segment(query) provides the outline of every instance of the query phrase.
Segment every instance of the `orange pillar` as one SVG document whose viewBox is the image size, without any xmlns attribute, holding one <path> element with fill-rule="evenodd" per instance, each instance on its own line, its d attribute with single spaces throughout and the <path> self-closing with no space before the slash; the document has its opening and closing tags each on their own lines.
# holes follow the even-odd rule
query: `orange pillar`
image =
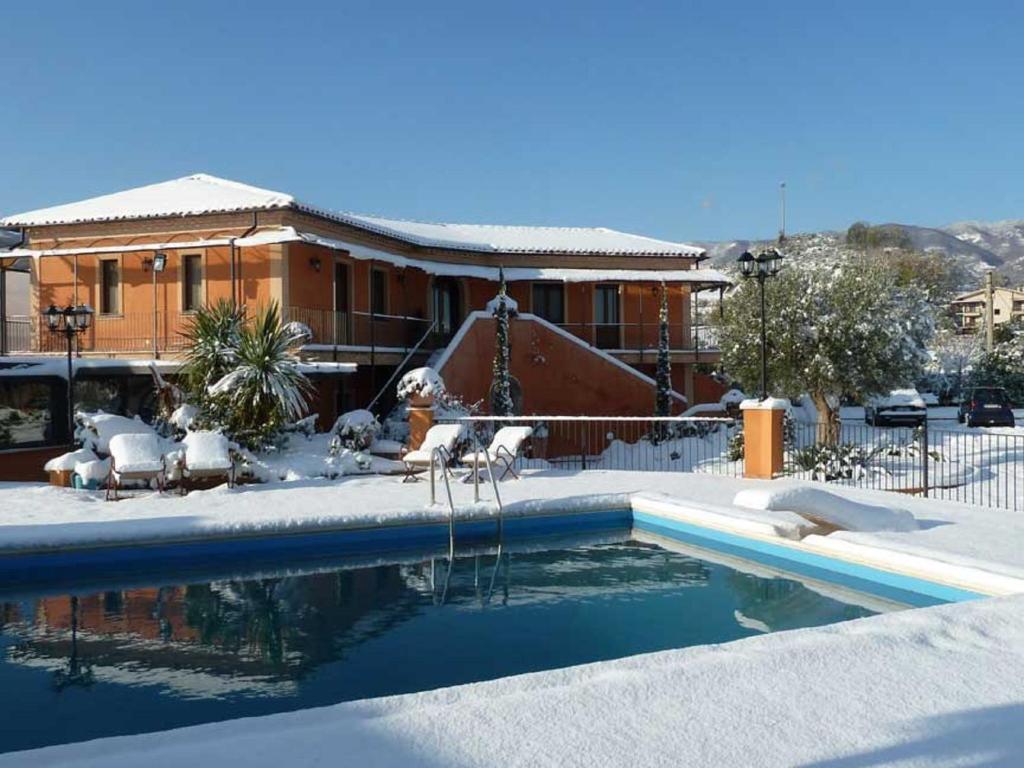
<svg viewBox="0 0 1024 768">
<path fill-rule="evenodd" d="M 744 478 L 771 479 L 781 474 L 783 469 L 783 417 L 789 401 L 770 398 L 762 402 L 750 400 L 741 404 L 744 426 Z"/>
<path fill-rule="evenodd" d="M 428 431 L 434 423 L 434 411 L 433 406 L 409 406 L 408 411 L 408 421 L 410 430 L 409 439 L 409 451 L 418 449 L 422 444 Z"/>
</svg>

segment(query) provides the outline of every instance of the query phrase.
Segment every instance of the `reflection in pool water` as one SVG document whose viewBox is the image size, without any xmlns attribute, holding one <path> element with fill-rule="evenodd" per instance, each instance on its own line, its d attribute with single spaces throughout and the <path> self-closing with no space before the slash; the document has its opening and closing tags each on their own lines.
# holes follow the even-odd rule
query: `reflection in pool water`
<svg viewBox="0 0 1024 768">
<path fill-rule="evenodd" d="M 20 595 L 0 604 L 0 743 L 4 751 L 330 704 L 334 702 L 421 690 L 665 649 L 733 640 L 762 632 L 825 624 L 869 615 L 885 607 L 866 599 L 847 602 L 753 566 L 745 571 L 635 540 L 534 551 L 506 551 L 498 563 L 493 553 L 457 558 L 446 584 L 447 561 L 427 559 L 357 567 L 297 568 L 284 575 L 244 574 L 183 585 L 170 576 L 153 575 L 150 586 L 114 585 L 98 593 L 68 585 L 63 594 Z"/>
</svg>

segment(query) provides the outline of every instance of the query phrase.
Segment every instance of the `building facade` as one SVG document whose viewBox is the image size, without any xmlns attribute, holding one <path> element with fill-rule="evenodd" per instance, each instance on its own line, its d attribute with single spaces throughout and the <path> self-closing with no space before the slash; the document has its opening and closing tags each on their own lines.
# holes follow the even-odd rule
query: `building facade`
<svg viewBox="0 0 1024 768">
<path fill-rule="evenodd" d="M 986 324 L 985 315 L 987 289 L 981 288 L 957 296 L 950 304 L 958 330 L 969 333 L 984 329 Z M 1024 291 L 1003 287 L 992 287 L 992 319 L 994 326 L 1021 320 L 1024 316 Z"/>
<path fill-rule="evenodd" d="M 470 316 L 496 295 L 500 270 L 522 318 L 569 333 L 597 356 L 626 364 L 643 377 L 653 376 L 661 289 L 668 295 L 673 384 L 691 402 L 698 400 L 704 383 L 694 378 L 698 365 L 718 363 L 718 351 L 695 313 L 694 295 L 700 291 L 720 291 L 729 281 L 720 273 L 701 267 L 705 256 L 700 248 L 605 229 L 432 224 L 339 213 L 302 203 L 291 196 L 202 174 L 7 217 L 0 224 L 18 233 L 20 244 L 0 253 L 0 262 L 30 273 L 28 316 L 5 315 L 0 334 L 7 359 L 63 354 L 64 340 L 48 333 L 40 315 L 50 306 L 89 305 L 95 312 L 90 329 L 79 338 L 76 353 L 82 358 L 175 360 L 187 343 L 183 334 L 196 310 L 224 299 L 252 313 L 276 301 L 285 319 L 308 326 L 310 339 L 300 352 L 304 360 L 355 363 L 356 373 L 318 379 L 321 425 L 341 410 L 365 406 L 391 387 L 401 371 L 437 359 Z M 589 412 L 594 404 L 580 402 L 577 413 Z M 649 403 L 629 407 L 649 414 Z M 447 382 L 457 393 L 458 381 Z"/>
</svg>

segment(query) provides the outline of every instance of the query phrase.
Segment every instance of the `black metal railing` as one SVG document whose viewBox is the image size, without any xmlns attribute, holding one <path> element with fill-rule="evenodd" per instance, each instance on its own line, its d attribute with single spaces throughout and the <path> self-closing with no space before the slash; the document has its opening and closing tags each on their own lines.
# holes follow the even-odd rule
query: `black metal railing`
<svg viewBox="0 0 1024 768">
<path fill-rule="evenodd" d="M 329 310 L 289 306 L 286 310 L 286 320 L 300 322 L 309 327 L 312 334 L 312 343 L 335 346 L 349 346 L 406 351 L 416 345 L 431 326 L 431 321 L 423 318 L 385 314 L 374 314 L 357 311 L 342 312 Z M 422 349 L 433 349 L 440 345 L 437 340 L 428 338 L 422 345 Z"/>
<path fill-rule="evenodd" d="M 697 472 L 741 476 L 743 472 L 742 457 L 735 454 L 733 438 L 737 431 L 737 422 L 731 418 L 535 416 L 500 417 L 473 416 L 439 421 L 465 424 L 467 437 L 475 433 L 482 445 L 487 445 L 498 428 L 509 425 L 531 426 L 534 432 L 517 459 L 517 468 L 550 468 L 570 470 L 608 470 Z"/>
<path fill-rule="evenodd" d="M 659 344 L 659 326 L 657 322 L 647 323 L 607 323 L 579 322 L 577 323 L 558 323 L 559 327 L 598 348 L 623 352 L 655 352 Z M 716 351 L 718 347 L 716 329 L 706 325 L 694 326 L 690 325 L 684 326 L 677 323 L 669 327 L 669 348 L 674 351 Z"/>
<path fill-rule="evenodd" d="M 858 423 L 844 422 L 826 429 L 822 424 L 788 422 L 786 429 L 785 471 L 788 475 L 850 486 L 898 492 L 991 507 L 1015 510 L 1024 509 L 1024 436 L 1007 430 L 958 427 L 952 424 L 940 426 L 926 422 L 916 427 L 877 427 Z"/>
</svg>

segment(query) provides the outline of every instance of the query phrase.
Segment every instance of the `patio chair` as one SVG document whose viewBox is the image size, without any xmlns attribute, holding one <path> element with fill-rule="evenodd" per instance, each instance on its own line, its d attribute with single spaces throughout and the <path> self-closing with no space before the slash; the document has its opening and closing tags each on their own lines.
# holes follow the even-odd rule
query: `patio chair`
<svg viewBox="0 0 1024 768">
<path fill-rule="evenodd" d="M 165 486 L 167 465 L 165 454 L 165 443 L 156 433 L 142 434 L 129 434 L 123 433 L 112 436 L 109 441 L 110 461 L 110 470 L 107 478 L 106 496 L 107 500 L 119 500 L 118 492 L 123 481 L 140 481 L 149 482 L 156 480 L 158 491 L 162 492 Z"/>
<path fill-rule="evenodd" d="M 451 466 L 452 460 L 457 442 L 462 437 L 463 429 L 462 424 L 440 424 L 433 426 L 428 430 L 420 447 L 403 455 L 401 459 L 405 465 L 406 474 L 402 482 L 415 482 L 419 479 L 416 474 L 429 468 L 432 454 L 435 450 L 439 453 L 444 470 L 454 477 Z"/>
<path fill-rule="evenodd" d="M 234 448 L 226 436 L 216 431 L 196 431 L 187 433 L 182 442 L 184 449 L 180 463 L 181 475 L 180 488 L 183 496 L 186 492 L 186 482 L 192 480 L 222 478 L 226 480 L 229 488 L 234 486 L 236 469 Z"/>
<path fill-rule="evenodd" d="M 516 479 L 520 479 L 514 468 L 514 462 L 518 457 L 523 444 L 533 435 L 533 428 L 528 426 L 506 426 L 497 431 L 486 451 L 492 465 L 500 462 L 504 467 L 504 471 L 497 480 L 501 480 L 510 473 Z M 486 464 L 485 451 L 467 453 L 460 459 L 465 466 L 475 467 Z M 472 477 L 472 471 L 465 481 Z"/>
</svg>

